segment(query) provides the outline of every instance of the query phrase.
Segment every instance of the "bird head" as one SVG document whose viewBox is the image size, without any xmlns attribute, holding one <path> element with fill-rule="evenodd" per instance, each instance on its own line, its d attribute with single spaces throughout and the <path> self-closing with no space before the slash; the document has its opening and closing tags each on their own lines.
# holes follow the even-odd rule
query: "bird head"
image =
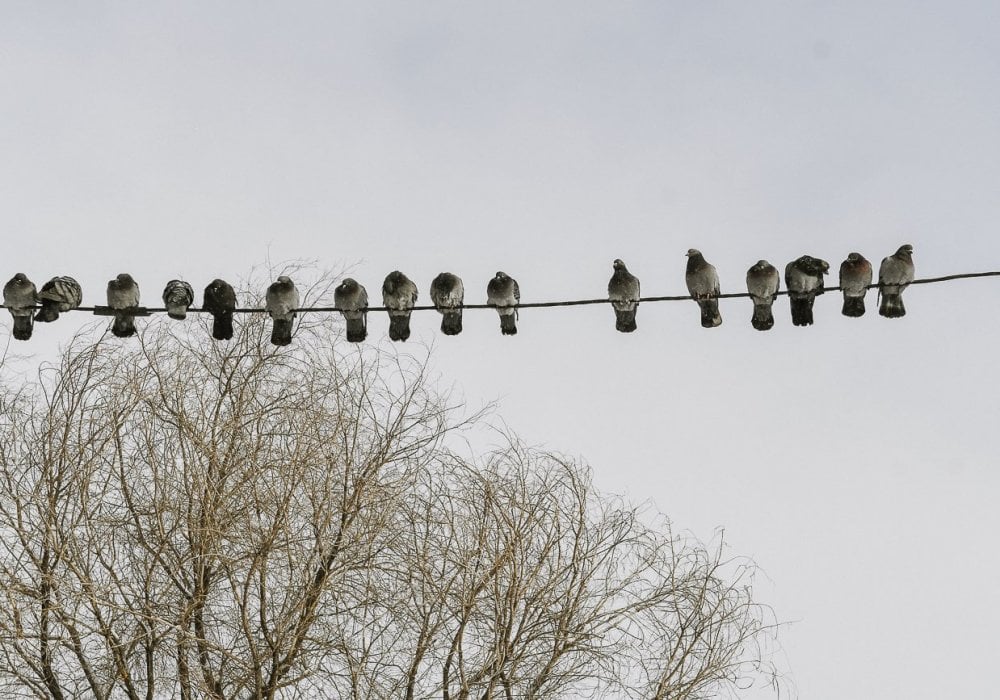
<svg viewBox="0 0 1000 700">
<path fill-rule="evenodd" d="M 288 276 L 283 275 L 279 276 L 278 276 L 276 281 L 283 284 L 292 284 L 292 280 Z"/>
<path fill-rule="evenodd" d="M 613 268 L 616 270 L 625 269 L 625 265 L 623 261 L 620 259 L 615 259 L 613 262 Z"/>
<path fill-rule="evenodd" d="M 18 283 L 24 283 L 28 281 L 27 276 L 23 273 L 20 272 L 15 274 L 12 280 Z"/>
<path fill-rule="evenodd" d="M 686 256 L 689 257 L 697 256 L 701 255 L 700 251 L 692 248 L 687 251 Z"/>
<path fill-rule="evenodd" d="M 852 252 L 847 255 L 847 260 L 853 263 L 859 262 L 863 258 L 860 254 L 856 252 Z"/>
<path fill-rule="evenodd" d="M 908 255 L 906 256 L 912 255 L 913 251 L 913 246 L 909 244 L 904 244 L 897 250 L 897 255 Z"/>
<path fill-rule="evenodd" d="M 498 271 L 497 273 L 496 271 L 495 279 L 500 280 L 504 280 L 508 279 L 508 275 L 502 271 Z"/>
</svg>

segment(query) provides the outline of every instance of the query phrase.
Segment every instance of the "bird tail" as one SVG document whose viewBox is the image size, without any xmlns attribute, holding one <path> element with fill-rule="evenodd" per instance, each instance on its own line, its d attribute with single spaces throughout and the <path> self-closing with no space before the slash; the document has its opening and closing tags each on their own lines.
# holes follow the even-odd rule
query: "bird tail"
<svg viewBox="0 0 1000 700">
<path fill-rule="evenodd" d="M 771 301 L 763 304 L 755 304 L 751 323 L 754 328 L 761 331 L 765 331 L 772 328 L 774 324 L 774 319 Z"/>
<path fill-rule="evenodd" d="M 511 313 L 500 316 L 500 324 L 502 335 L 513 335 L 517 334 L 517 330 L 515 317 L 514 313 Z"/>
<path fill-rule="evenodd" d="M 445 312 L 442 317 L 441 330 L 445 335 L 456 335 L 462 332 L 462 312 L 459 310 Z"/>
<path fill-rule="evenodd" d="M 392 341 L 405 341 L 410 337 L 409 315 L 390 316 L 389 335 Z"/>
<path fill-rule="evenodd" d="M 805 326 L 813 324 L 813 312 L 812 310 L 814 298 L 812 296 L 790 297 L 790 305 L 793 325 L 798 326 Z"/>
<path fill-rule="evenodd" d="M 129 315 L 116 315 L 112 325 L 112 333 L 117 337 L 132 337 L 136 332 L 133 316 Z"/>
<path fill-rule="evenodd" d="M 271 339 L 271 343 L 277 346 L 286 346 L 290 344 L 292 339 L 293 319 L 274 319 Z"/>
<path fill-rule="evenodd" d="M 616 319 L 616 330 L 625 333 L 633 332 L 637 329 L 636 318 L 637 309 L 634 307 L 630 309 L 615 309 Z"/>
<path fill-rule="evenodd" d="M 53 322 L 59 318 L 59 307 L 58 302 L 42 299 L 42 307 L 35 316 L 35 320 L 41 322 Z"/>
<path fill-rule="evenodd" d="M 896 318 L 905 316 L 906 312 L 902 299 L 901 293 L 890 293 L 882 292 L 879 314 L 888 318 Z"/>
<path fill-rule="evenodd" d="M 713 298 L 698 301 L 701 311 L 701 325 L 705 328 L 712 328 L 721 325 L 722 321 L 718 305 L 718 300 Z"/>
<path fill-rule="evenodd" d="M 864 296 L 846 296 L 845 294 L 842 312 L 843 316 L 852 317 L 860 317 L 864 315 L 865 311 Z"/>
<path fill-rule="evenodd" d="M 367 334 L 366 325 L 364 317 L 360 318 L 351 318 L 345 319 L 346 323 L 346 327 L 347 341 L 355 343 L 365 341 Z"/>
<path fill-rule="evenodd" d="M 13 317 L 13 337 L 18 340 L 27 340 L 31 338 L 33 327 L 33 318 L 30 312 L 25 315 L 18 315 Z"/>
<path fill-rule="evenodd" d="M 227 312 L 218 314 L 214 316 L 212 335 L 217 340 L 230 340 L 233 336 L 233 314 Z"/>
</svg>

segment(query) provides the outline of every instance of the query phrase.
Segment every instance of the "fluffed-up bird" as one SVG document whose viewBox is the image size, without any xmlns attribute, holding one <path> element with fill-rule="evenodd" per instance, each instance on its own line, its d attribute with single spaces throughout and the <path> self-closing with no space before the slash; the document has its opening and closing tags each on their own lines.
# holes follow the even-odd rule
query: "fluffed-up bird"
<svg viewBox="0 0 1000 700">
<path fill-rule="evenodd" d="M 842 263 L 839 270 L 839 284 L 841 288 L 844 300 L 842 314 L 849 317 L 862 317 L 865 312 L 865 305 L 864 301 L 868 286 L 872 283 L 873 270 L 870 262 L 857 252 L 851 252 Z"/>
<path fill-rule="evenodd" d="M 794 326 L 804 326 L 813 324 L 813 314 L 812 310 L 815 297 L 824 292 L 824 284 L 823 275 L 829 271 L 829 264 L 825 261 L 808 255 L 804 255 L 787 264 L 785 271 L 785 283 L 789 293 L 792 321 Z"/>
<path fill-rule="evenodd" d="M 500 327 L 503 335 L 513 335 L 517 333 L 516 321 L 520 295 L 518 282 L 504 272 L 498 271 L 493 279 L 489 281 L 487 288 L 487 303 L 495 307 L 500 317 Z"/>
<path fill-rule="evenodd" d="M 688 258 L 685 278 L 688 290 L 692 297 L 698 304 L 701 310 L 701 326 L 707 328 L 718 327 L 722 322 L 717 298 L 720 293 L 720 282 L 716 268 L 707 262 L 700 251 L 690 248 L 686 254 Z"/>
<path fill-rule="evenodd" d="M 335 308 L 340 311 L 345 319 L 347 340 L 351 342 L 363 342 L 367 335 L 367 320 L 368 298 L 366 290 L 362 285 L 352 278 L 346 278 L 335 288 L 334 297 Z"/>
<path fill-rule="evenodd" d="M 780 286 L 780 272 L 766 260 L 760 260 L 748 269 L 746 277 L 747 288 L 754 305 L 753 313 L 751 321 L 753 328 L 762 331 L 770 330 L 774 324 L 774 319 L 772 306 L 777 296 Z"/>
<path fill-rule="evenodd" d="M 410 315 L 418 297 L 418 291 L 416 285 L 402 272 L 396 270 L 387 274 L 382 287 L 383 305 L 387 310 L 389 317 L 389 336 L 392 341 L 406 341 L 410 335 Z"/>
<path fill-rule="evenodd" d="M 217 340 L 230 340 L 233 336 L 233 316 L 236 305 L 236 296 L 234 288 L 228 283 L 221 279 L 215 279 L 205 289 L 203 299 L 203 309 L 213 315 L 213 322 L 212 337 Z"/>
<path fill-rule="evenodd" d="M 80 285 L 74 278 L 66 276 L 58 276 L 51 279 L 43 285 L 38 294 L 38 298 L 42 307 L 35 316 L 35 320 L 41 322 L 51 322 L 58 319 L 59 314 L 79 307 L 82 302 L 82 291 Z"/>
<path fill-rule="evenodd" d="M 194 301 L 194 291 L 190 284 L 181 280 L 174 279 L 169 281 L 165 287 L 162 295 L 162 299 L 167 310 L 168 316 L 173 319 L 180 320 L 184 320 L 188 309 Z"/>
<path fill-rule="evenodd" d="M 299 294 L 292 280 L 288 276 L 282 275 L 267 288 L 265 299 L 265 309 L 273 320 L 271 343 L 277 346 L 286 346 L 291 343 L 294 320 L 296 316 L 296 310 L 300 303 Z"/>
<path fill-rule="evenodd" d="M 118 337 L 129 337 L 135 334 L 134 315 L 126 311 L 139 306 L 140 296 L 139 286 L 128 273 L 121 273 L 107 283 L 107 304 L 112 310 L 124 312 L 115 314 L 111 332 Z"/>
<path fill-rule="evenodd" d="M 13 317 L 13 337 L 18 340 L 27 340 L 31 338 L 33 327 L 33 319 L 37 297 L 36 286 L 22 273 L 18 273 L 5 284 L 3 291 L 3 297 L 4 303 Z"/>
<path fill-rule="evenodd" d="M 904 316 L 906 312 L 902 297 L 902 291 L 913 281 L 915 272 L 914 265 L 912 259 L 913 247 L 909 244 L 904 244 L 894 254 L 883 259 L 880 266 L 879 275 L 879 291 L 881 295 L 879 314 L 888 318 L 896 318 Z"/>
<path fill-rule="evenodd" d="M 636 315 L 640 297 L 640 283 L 637 277 L 630 273 L 621 259 L 614 259 L 613 264 L 614 271 L 608 285 L 608 295 L 616 316 L 616 330 L 626 333 L 637 330 Z"/>
<path fill-rule="evenodd" d="M 456 335 L 462 332 L 462 307 L 464 300 L 464 286 L 462 281 L 458 276 L 448 272 L 442 272 L 433 279 L 430 289 L 430 297 L 438 312 L 442 314 L 441 331 L 446 335 Z"/>
</svg>

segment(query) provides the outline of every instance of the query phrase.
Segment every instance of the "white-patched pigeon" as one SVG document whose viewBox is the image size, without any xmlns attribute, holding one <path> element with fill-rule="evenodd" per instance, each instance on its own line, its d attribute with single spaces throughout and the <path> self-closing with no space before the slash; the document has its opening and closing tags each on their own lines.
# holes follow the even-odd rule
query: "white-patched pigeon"
<svg viewBox="0 0 1000 700">
<path fill-rule="evenodd" d="M 58 319 L 59 314 L 79 307 L 82 302 L 82 291 L 80 285 L 74 278 L 66 276 L 58 276 L 51 279 L 43 285 L 38 295 L 42 307 L 35 316 L 35 320 L 41 322 L 51 322 Z"/>
<path fill-rule="evenodd" d="M 500 317 L 500 327 L 503 335 L 513 335 L 517 333 L 516 321 L 520 295 L 518 282 L 500 270 L 489 282 L 487 288 L 487 303 L 495 307 Z"/>
<path fill-rule="evenodd" d="M 873 271 L 871 263 L 860 254 L 852 251 L 841 264 L 839 272 L 839 284 L 841 288 L 844 300 L 842 314 L 849 317 L 862 317 L 865 312 L 865 305 L 864 301 L 868 286 L 872 283 Z"/>
<path fill-rule="evenodd" d="M 37 293 L 35 285 L 22 273 L 18 273 L 3 287 L 3 295 L 4 303 L 13 317 L 13 337 L 18 340 L 28 340 L 32 336 L 34 309 L 37 299 Z"/>
<path fill-rule="evenodd" d="M 815 297 L 824 292 L 824 284 L 823 275 L 828 272 L 830 266 L 827 262 L 808 255 L 804 255 L 786 265 L 785 276 L 785 281 L 789 294 L 793 326 L 804 326 L 813 324 L 813 314 L 812 310 Z"/>
<path fill-rule="evenodd" d="M 722 322 L 717 298 L 720 293 L 720 282 L 716 268 L 705 260 L 701 252 L 695 249 L 690 249 L 686 254 L 688 258 L 685 277 L 688 290 L 692 297 L 698 304 L 701 310 L 701 326 L 707 328 L 718 327 Z"/>
<path fill-rule="evenodd" d="M 221 279 L 216 279 L 204 290 L 203 308 L 213 316 L 213 322 L 212 337 L 217 340 L 230 340 L 233 336 L 233 316 L 236 305 L 236 295 L 232 285 Z"/>
<path fill-rule="evenodd" d="M 637 308 L 640 297 L 640 283 L 637 277 L 630 273 L 621 259 L 615 259 L 613 263 L 614 272 L 608 284 L 608 295 L 616 316 L 616 330 L 627 333 L 637 330 L 636 318 Z"/>
<path fill-rule="evenodd" d="M 282 275 L 268 287 L 265 299 L 265 309 L 273 320 L 271 343 L 277 346 L 286 346 L 291 343 L 294 320 L 296 316 L 296 310 L 300 303 L 299 294 L 293 282 L 289 277 Z"/>
<path fill-rule="evenodd" d="M 350 342 L 363 342 L 367 335 L 367 328 L 366 324 L 367 318 L 368 298 L 366 290 L 363 285 L 351 278 L 347 278 L 335 289 L 334 296 L 335 308 L 340 311 L 345 319 L 347 339 Z"/>
<path fill-rule="evenodd" d="M 436 276 L 431 284 L 430 297 L 436 308 L 442 315 L 441 331 L 446 335 L 458 335 L 462 330 L 462 307 L 464 300 L 464 286 L 460 277 L 448 272 L 443 272 Z"/>
<path fill-rule="evenodd" d="M 186 318 L 186 314 L 188 309 L 194 301 L 194 291 L 190 284 L 184 281 L 175 279 L 169 281 L 165 287 L 162 295 L 162 299 L 167 310 L 168 316 L 173 319 L 182 320 Z"/>
<path fill-rule="evenodd" d="M 895 254 L 883 259 L 879 272 L 879 289 L 881 296 L 879 314 L 890 319 L 904 316 L 906 312 L 902 298 L 902 292 L 913 281 L 915 272 L 912 256 L 913 250 L 912 245 L 906 244 L 900 247 Z"/>
<path fill-rule="evenodd" d="M 382 286 L 383 304 L 387 309 L 390 321 L 389 326 L 389 336 L 392 341 L 406 341 L 410 335 L 410 315 L 418 297 L 418 291 L 416 285 L 403 273 L 397 270 L 388 274 Z"/>
<path fill-rule="evenodd" d="M 126 311 L 139 306 L 140 296 L 139 286 L 128 273 L 121 273 L 107 283 L 107 304 L 111 309 L 125 312 L 115 314 L 111 332 L 118 337 L 128 337 L 135 334 L 134 315 Z"/>
<path fill-rule="evenodd" d="M 774 319 L 772 306 L 777 296 L 780 285 L 780 272 L 766 260 L 760 260 L 748 269 L 746 277 L 747 288 L 754 305 L 753 313 L 751 321 L 753 328 L 762 331 L 770 330 L 774 324 Z"/>
</svg>

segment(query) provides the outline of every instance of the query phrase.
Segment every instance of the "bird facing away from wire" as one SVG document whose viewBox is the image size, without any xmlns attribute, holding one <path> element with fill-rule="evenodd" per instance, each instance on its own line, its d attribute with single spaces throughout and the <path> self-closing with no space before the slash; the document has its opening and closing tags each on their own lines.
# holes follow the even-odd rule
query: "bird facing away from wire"
<svg viewBox="0 0 1000 700">
<path fill-rule="evenodd" d="M 517 333 L 517 309 L 520 298 L 519 285 L 515 280 L 502 271 L 498 271 L 493 279 L 489 281 L 487 288 L 487 303 L 495 307 L 500 317 L 500 327 L 503 335 L 513 335 Z"/>
<path fill-rule="evenodd" d="M 448 272 L 442 272 L 433 279 L 430 289 L 430 297 L 438 312 L 442 314 L 441 331 L 446 335 L 456 335 L 462 332 L 462 307 L 464 300 L 464 286 L 462 281 L 458 276 Z"/>
<path fill-rule="evenodd" d="M 267 289 L 265 299 L 265 309 L 273 320 L 271 343 L 277 346 L 286 346 L 291 343 L 292 337 L 293 324 L 300 301 L 298 292 L 292 280 L 285 275 L 281 275 Z"/>
<path fill-rule="evenodd" d="M 135 334 L 134 315 L 127 311 L 139 306 L 140 294 L 139 287 L 135 280 L 128 273 L 121 273 L 107 283 L 107 305 L 113 310 L 123 312 L 115 314 L 111 332 L 117 337 L 129 337 Z"/>
<path fill-rule="evenodd" d="M 365 287 L 352 278 L 346 278 L 336 288 L 334 292 L 334 304 L 336 309 L 340 311 L 345 319 L 347 339 L 350 342 L 363 342 L 367 335 L 367 320 L 368 296 Z"/>
<path fill-rule="evenodd" d="M 717 297 L 720 293 L 720 285 L 719 278 L 716 268 L 705 260 L 701 252 L 695 249 L 689 249 L 687 253 L 688 260 L 685 277 L 689 293 L 701 308 L 701 325 L 705 328 L 712 328 L 721 325 L 722 321 L 719 310 Z"/>
<path fill-rule="evenodd" d="M 842 314 L 848 317 L 862 317 L 866 311 L 864 301 L 868 285 L 872 283 L 873 270 L 870 262 L 857 252 L 851 252 L 841 264 L 839 272 L 839 282 L 843 295 L 844 300 Z"/>
<path fill-rule="evenodd" d="M 625 333 L 633 332 L 637 329 L 636 315 L 640 297 L 640 283 L 637 277 L 630 273 L 621 259 L 614 259 L 613 264 L 614 271 L 608 285 L 608 295 L 616 316 L 616 330 Z"/>
<path fill-rule="evenodd" d="M 79 307 L 82 302 L 82 291 L 80 285 L 74 278 L 66 276 L 57 276 L 45 283 L 38 294 L 42 307 L 35 316 L 35 320 L 41 322 L 51 322 L 57 320 L 61 312 L 65 312 Z"/>
<path fill-rule="evenodd" d="M 418 297 L 418 291 L 416 285 L 403 273 L 397 270 L 387 274 L 382 287 L 383 305 L 387 310 L 389 317 L 389 336 L 392 341 L 406 341 L 410 335 L 410 315 Z"/>
<path fill-rule="evenodd" d="M 829 264 L 825 261 L 808 255 L 804 255 L 786 265 L 785 274 L 785 282 L 789 293 L 792 321 L 794 326 L 804 326 L 813 324 L 813 317 L 812 308 L 815 297 L 824 292 L 824 284 L 823 275 L 829 271 Z"/>
<path fill-rule="evenodd" d="M 190 284 L 180 280 L 175 279 L 168 282 L 162 294 L 162 299 L 167 310 L 168 316 L 173 319 L 182 320 L 186 318 L 186 314 L 188 309 L 194 301 L 194 291 Z"/>
<path fill-rule="evenodd" d="M 203 309 L 213 315 L 213 322 L 212 337 L 217 340 L 230 340 L 233 336 L 233 315 L 236 305 L 236 296 L 233 286 L 221 279 L 215 279 L 204 289 Z"/>
<path fill-rule="evenodd" d="M 27 340 L 31 338 L 33 327 L 33 319 L 37 297 L 35 285 L 22 273 L 18 273 L 6 283 L 3 289 L 4 304 L 8 309 L 13 318 L 13 337 L 18 340 Z"/>
<path fill-rule="evenodd" d="M 898 249 L 896 253 L 883 259 L 880 266 L 879 275 L 879 289 L 881 296 L 879 314 L 890 319 L 904 316 L 906 312 L 902 298 L 902 291 L 913 281 L 915 272 L 912 258 L 913 246 L 905 243 Z"/>
<path fill-rule="evenodd" d="M 748 269 L 746 277 L 747 288 L 754 305 L 753 313 L 751 321 L 753 328 L 762 331 L 770 330 L 774 324 L 774 319 L 772 306 L 777 296 L 780 285 L 780 272 L 766 260 L 760 260 Z"/>
</svg>

